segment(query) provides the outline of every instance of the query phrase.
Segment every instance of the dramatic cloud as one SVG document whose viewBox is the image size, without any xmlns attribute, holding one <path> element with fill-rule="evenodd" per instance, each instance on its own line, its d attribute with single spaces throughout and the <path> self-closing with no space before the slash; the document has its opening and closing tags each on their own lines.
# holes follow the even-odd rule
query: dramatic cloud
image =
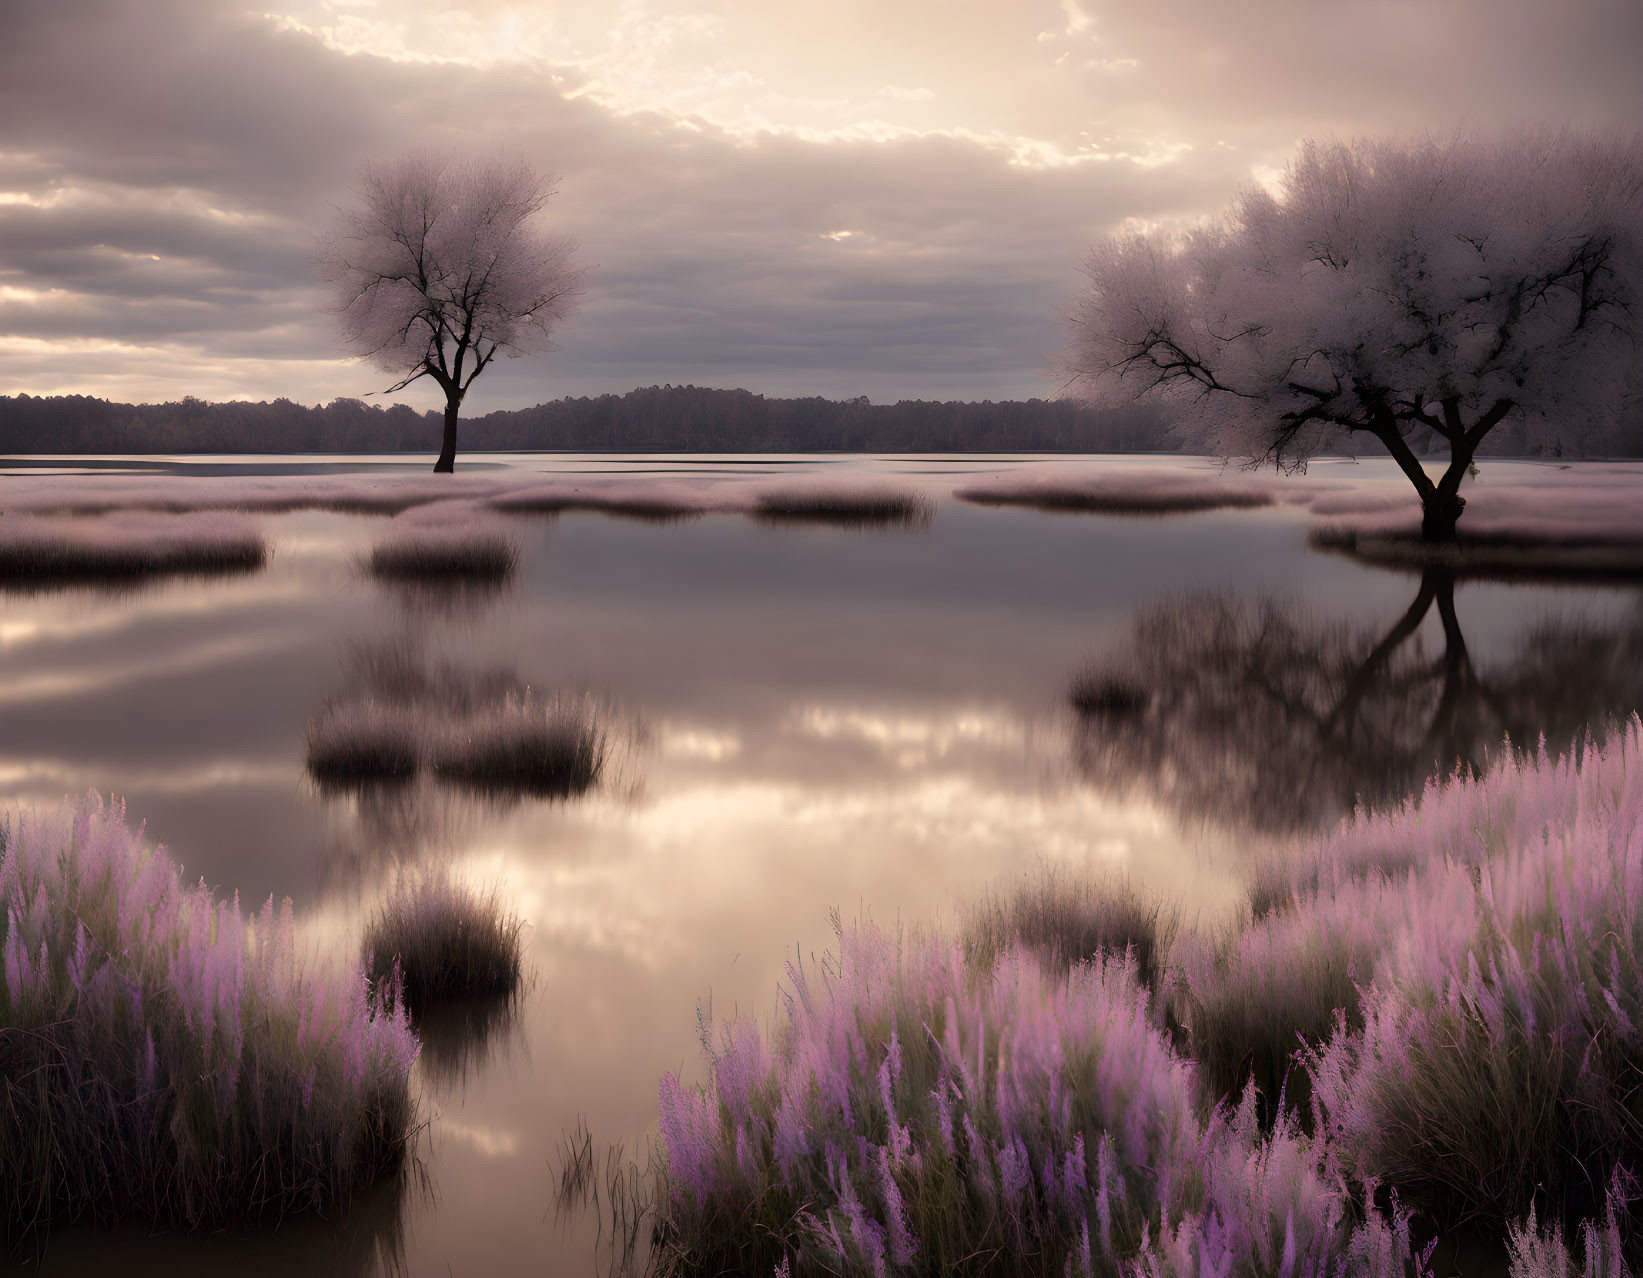
<svg viewBox="0 0 1643 1278">
<path fill-rule="evenodd" d="M 607 5 L 271 0 L 268 13 L 225 0 L 60 0 L 8 12 L 0 81 L 0 392 L 80 392 L 135 399 L 291 396 L 307 403 L 381 388 L 376 373 L 338 358 L 310 257 L 363 160 L 420 145 L 520 151 L 561 177 L 551 216 L 593 263 L 584 307 L 554 355 L 499 365 L 475 385 L 473 411 L 663 381 L 746 386 L 771 393 L 998 398 L 1043 394 L 1084 245 L 1115 224 L 1199 216 L 1282 163 L 1300 135 L 1544 120 L 1636 127 L 1643 118 L 1643 14 L 1632 0 L 1365 0 L 1143 5 L 1051 0 L 617 0 Z"/>
</svg>

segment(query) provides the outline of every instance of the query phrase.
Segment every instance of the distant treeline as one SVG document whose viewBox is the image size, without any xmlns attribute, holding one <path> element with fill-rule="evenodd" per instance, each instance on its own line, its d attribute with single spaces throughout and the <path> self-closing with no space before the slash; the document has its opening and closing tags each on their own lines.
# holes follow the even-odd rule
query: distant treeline
<svg viewBox="0 0 1643 1278">
<path fill-rule="evenodd" d="M 592 398 L 573 398 L 463 420 L 458 451 L 503 450 L 782 452 L 950 452 L 997 451 L 1127 452 L 1173 449 L 1162 416 L 1150 407 L 1099 410 L 1066 401 L 942 402 L 906 400 L 889 406 L 854 400 L 769 398 L 749 391 L 663 386 Z M 289 401 L 211 403 L 188 397 L 178 403 L 129 405 L 80 396 L 44 397 L 0 396 L 0 453 L 94 453 L 437 452 L 441 415 L 345 399 L 312 408 Z"/>
<path fill-rule="evenodd" d="M 566 450 L 596 452 L 995 452 L 1032 451 L 1109 453 L 1177 450 L 1181 447 L 1159 410 L 1146 406 L 1102 410 L 1064 400 L 869 403 L 865 397 L 848 400 L 770 398 L 747 391 L 670 386 L 638 388 L 625 394 L 563 399 L 520 410 L 498 411 L 462 422 L 458 451 Z M 0 395 L 0 454 L 101 453 L 437 452 L 441 415 L 347 398 L 311 408 L 291 401 L 210 403 L 190 397 L 176 403 L 127 405 L 84 396 L 41 397 Z M 1591 442 L 1591 451 L 1605 456 L 1643 456 L 1643 415 L 1635 413 Z M 1485 452 L 1495 455 L 1522 455 L 1522 436 L 1508 424 L 1491 434 Z M 1368 440 L 1358 451 L 1376 451 Z"/>
</svg>

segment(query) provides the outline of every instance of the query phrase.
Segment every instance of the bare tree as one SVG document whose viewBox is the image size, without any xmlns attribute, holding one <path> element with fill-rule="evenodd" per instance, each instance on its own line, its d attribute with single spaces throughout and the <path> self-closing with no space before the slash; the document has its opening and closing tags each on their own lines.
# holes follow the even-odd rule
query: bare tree
<svg viewBox="0 0 1643 1278">
<path fill-rule="evenodd" d="M 1386 447 L 1421 496 L 1424 538 L 1452 540 L 1464 503 L 1458 489 L 1484 436 L 1508 419 L 1520 422 L 1528 446 L 1565 452 L 1612 424 L 1639 389 L 1643 302 L 1643 142 L 1543 130 L 1498 138 L 1467 136 L 1304 144 L 1274 192 L 1253 185 L 1218 220 L 1185 234 L 1159 231 L 1114 236 L 1095 246 L 1084 265 L 1090 280 L 1073 314 L 1067 360 L 1073 386 L 1097 399 L 1161 398 L 1174 403 L 1188 437 L 1229 457 L 1293 468 L 1347 433 L 1371 435 Z M 1448 451 L 1449 465 L 1436 481 L 1426 473 L 1416 451 L 1431 444 Z"/>
<path fill-rule="evenodd" d="M 535 218 L 553 192 L 552 180 L 522 160 L 465 161 L 423 151 L 364 168 L 354 207 L 341 212 L 318 257 L 323 277 L 332 283 L 342 341 L 349 350 L 400 378 L 385 394 L 398 390 L 429 376 L 446 395 L 443 442 L 435 472 L 453 471 L 459 410 L 467 390 L 500 351 L 511 357 L 556 348 L 548 336 L 570 313 L 584 271 L 573 263 L 574 243 L 540 231 Z"/>
</svg>

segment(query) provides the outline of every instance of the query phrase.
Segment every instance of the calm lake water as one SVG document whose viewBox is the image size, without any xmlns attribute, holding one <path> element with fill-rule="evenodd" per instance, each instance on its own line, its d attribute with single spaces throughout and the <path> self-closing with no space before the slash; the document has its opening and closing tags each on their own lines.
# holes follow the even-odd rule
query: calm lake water
<svg viewBox="0 0 1643 1278">
<path fill-rule="evenodd" d="M 250 901 L 289 895 L 319 933 L 345 944 L 396 865 L 440 859 L 501 888 L 526 921 L 532 980 L 517 1021 L 465 1055 L 447 1051 L 417 1067 L 428 1126 L 417 1184 L 368 1204 L 342 1225 L 299 1221 L 256 1240 L 57 1233 L 38 1271 L 50 1273 L 374 1272 L 395 1246 L 412 1275 L 587 1273 L 597 1241 L 589 1222 L 554 1218 L 560 1137 L 583 1121 L 597 1142 L 641 1146 L 654 1129 L 656 1082 L 670 1068 L 699 1078 L 698 1014 L 773 1016 L 785 960 L 829 948 L 829 909 L 922 928 L 961 916 L 966 902 L 1045 861 L 1077 870 L 1119 870 L 1207 919 L 1230 904 L 1261 837 L 1335 818 L 1354 795 L 1393 793 L 1498 741 L 1504 727 L 1520 742 L 1634 708 L 1643 619 L 1638 588 L 1429 582 L 1308 550 L 1306 512 L 1284 507 L 1139 520 L 972 506 L 950 498 L 955 483 L 1055 459 L 599 458 L 548 456 L 468 458 L 467 474 L 490 468 L 675 479 L 821 476 L 922 487 L 938 503 L 923 530 L 774 527 L 737 515 L 650 524 L 591 512 L 519 520 L 521 570 L 501 593 L 452 599 L 385 589 L 356 567 L 387 521 L 315 511 L 259 517 L 274 549 L 268 569 L 250 576 L 0 596 L 0 808 L 47 805 L 88 788 L 115 795 L 188 870 Z M 353 689 L 362 655 L 386 650 L 468 671 L 499 669 L 538 690 L 590 690 L 607 708 L 614 760 L 600 788 L 572 802 L 477 803 L 431 787 L 364 795 L 324 795 L 304 775 L 305 722 Z M 400 459 L 148 459 L 97 463 L 99 469 L 188 474 L 421 473 Z M 1068 689 L 1091 660 L 1150 698 L 1147 714 L 1075 714 Z M 1312 473 L 1398 489 L 1390 465 L 1324 462 Z M 1208 470 L 1203 460 L 1145 458 L 1101 464 Z M 0 461 L 0 507 L 8 474 L 41 474 L 41 465 Z M 1410 637 L 1374 656 L 1402 618 Z"/>
</svg>

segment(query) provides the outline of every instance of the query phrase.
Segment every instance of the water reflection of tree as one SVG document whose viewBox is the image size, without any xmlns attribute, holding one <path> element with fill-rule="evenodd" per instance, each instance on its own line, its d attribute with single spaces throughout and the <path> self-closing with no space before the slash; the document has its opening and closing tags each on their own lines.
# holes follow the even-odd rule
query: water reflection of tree
<svg viewBox="0 0 1643 1278">
<path fill-rule="evenodd" d="M 1548 619 L 1522 635 L 1508 659 L 1484 666 L 1471 653 L 1455 607 L 1455 574 L 1442 567 L 1427 569 L 1408 609 L 1386 630 L 1323 619 L 1281 601 L 1209 593 L 1156 604 L 1137 618 L 1127 644 L 1075 680 L 1071 699 L 1080 715 L 1075 748 L 1081 770 L 1102 784 L 1143 788 L 1186 817 L 1229 821 L 1271 831 L 1299 829 L 1334 820 L 1360 802 L 1373 804 L 1404 796 L 1438 773 L 1480 768 L 1506 737 L 1531 747 L 1543 736 L 1554 751 L 1589 729 L 1643 706 L 1643 598 L 1619 624 Z M 1435 612 L 1442 646 L 1433 653 L 1423 632 Z"/>
</svg>

